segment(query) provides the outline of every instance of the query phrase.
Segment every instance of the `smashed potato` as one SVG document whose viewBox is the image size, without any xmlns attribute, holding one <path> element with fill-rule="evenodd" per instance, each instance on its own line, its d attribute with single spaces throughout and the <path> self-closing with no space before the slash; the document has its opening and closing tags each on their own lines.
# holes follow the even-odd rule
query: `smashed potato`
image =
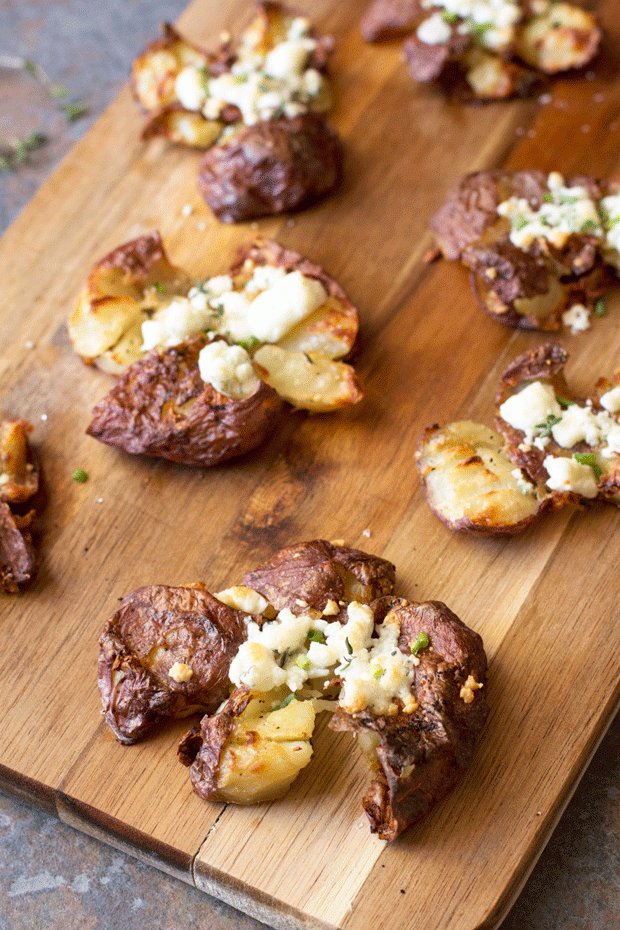
<svg viewBox="0 0 620 930">
<path fill-rule="evenodd" d="M 94 410 L 88 434 L 128 452 L 152 455 L 195 466 L 211 466 L 246 453 L 259 446 L 278 425 L 288 405 L 314 412 L 328 412 L 359 401 L 362 397 L 353 368 L 341 360 L 350 354 L 358 334 L 358 314 L 338 284 L 315 263 L 270 241 L 258 239 L 240 248 L 229 270 L 190 287 L 188 276 L 169 262 L 157 232 L 123 245 L 96 265 L 68 322 L 73 346 L 85 361 L 122 377 Z"/>
<path fill-rule="evenodd" d="M 565 180 L 559 173 L 495 171 L 470 174 L 457 183 L 430 222 L 439 248 L 445 258 L 459 261 L 469 270 L 473 292 L 481 307 L 497 320 L 508 326 L 528 329 L 555 330 L 565 325 L 575 332 L 589 328 L 592 310 L 616 277 L 619 257 L 616 226 L 620 216 L 620 198 L 615 187 L 583 176 Z"/>
<path fill-rule="evenodd" d="M 501 5 L 482 2 L 468 4 L 451 0 L 373 0 L 362 19 L 362 36 L 368 41 L 378 41 L 411 33 L 403 48 L 413 80 L 424 83 L 434 81 L 465 98 L 492 100 L 526 95 L 541 77 L 581 68 L 592 60 L 600 45 L 601 31 L 594 15 L 572 4 L 550 0 L 507 0 Z"/>
<path fill-rule="evenodd" d="M 620 372 L 610 381 L 600 378 L 592 395 L 581 399 L 569 389 L 563 374 L 568 356 L 559 346 L 545 344 L 518 357 L 504 373 L 498 394 L 496 425 L 501 435 L 478 423 L 458 422 L 425 430 L 415 457 L 431 510 L 450 528 L 477 536 L 520 533 L 546 511 L 569 503 L 580 506 L 598 501 L 620 504 Z"/>
<path fill-rule="evenodd" d="M 122 742 L 137 740 L 155 721 L 187 713 L 192 704 L 221 702 L 224 674 L 228 696 L 180 740 L 178 758 L 189 767 L 193 789 L 205 799 L 243 804 L 258 803 L 281 797 L 311 758 L 316 713 L 334 711 L 331 728 L 354 732 L 374 774 L 363 801 L 373 832 L 390 841 L 422 817 L 452 789 L 468 765 L 487 712 L 485 696 L 486 660 L 481 639 L 440 602 L 414 603 L 392 596 L 395 567 L 382 558 L 318 539 L 286 548 L 243 578 L 243 584 L 218 593 L 219 609 L 201 584 L 173 590 L 158 585 L 128 596 L 108 625 L 100 643 L 100 685 L 106 718 Z M 201 680 L 189 692 L 193 675 Z M 203 627 L 208 637 L 207 646 L 201 641 Z"/>
<path fill-rule="evenodd" d="M 41 503 L 37 498 L 40 482 L 40 475 L 27 437 L 34 427 L 26 420 L 0 420 L 0 592 L 15 593 L 27 586 L 35 576 L 38 560 L 33 537 L 34 520 Z"/>
<path fill-rule="evenodd" d="M 207 150 L 199 170 L 199 189 L 219 220 L 233 222 L 300 208 L 334 190 L 341 182 L 343 154 L 340 140 L 321 115 L 331 107 L 331 95 L 326 77 L 327 58 L 333 46 L 332 38 L 316 36 L 308 20 L 274 2 L 258 2 L 254 17 L 235 43 L 227 36 L 213 55 L 199 49 L 166 24 L 161 40 L 151 44 L 133 65 L 132 84 L 137 101 L 150 116 L 143 133 L 146 139 L 159 135 L 173 142 Z"/>
</svg>

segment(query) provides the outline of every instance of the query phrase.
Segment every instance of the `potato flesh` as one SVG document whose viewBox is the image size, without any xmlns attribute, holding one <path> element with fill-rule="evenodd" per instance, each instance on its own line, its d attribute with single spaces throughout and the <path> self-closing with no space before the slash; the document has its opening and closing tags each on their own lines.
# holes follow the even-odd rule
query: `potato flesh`
<svg viewBox="0 0 620 930">
<path fill-rule="evenodd" d="M 424 480 L 430 506 L 443 521 L 453 528 L 459 528 L 464 523 L 492 531 L 520 524 L 534 517 L 539 507 L 539 501 L 533 485 L 531 494 L 522 491 L 514 474 L 515 466 L 502 451 L 503 438 L 487 427 L 468 421 L 461 421 L 433 431 L 423 442 L 417 455 L 420 472 Z"/>
<path fill-rule="evenodd" d="M 548 74 L 552 74 L 579 67 L 589 61 L 592 55 L 592 37 L 598 32 L 595 21 L 591 14 L 570 4 L 557 3 L 552 5 L 547 12 L 530 20 L 523 28 L 520 34 L 518 44 L 518 53 L 527 64 L 540 69 Z"/>
<path fill-rule="evenodd" d="M 257 693 L 237 720 L 235 726 L 224 747 L 218 769 L 218 789 L 213 799 L 240 804 L 254 804 L 282 797 L 300 772 L 310 761 L 312 754 L 311 738 L 314 727 L 315 713 L 312 701 L 293 700 L 279 710 L 265 710 L 274 704 L 271 695 Z"/>
<path fill-rule="evenodd" d="M 260 373 L 263 380 L 277 391 L 281 397 L 293 406 L 315 412 L 328 412 L 348 404 L 355 403 L 361 396 L 356 384 L 353 369 L 344 363 L 335 361 L 317 352 L 298 352 L 288 351 L 276 345 L 265 345 L 256 352 L 254 359 L 265 372 Z"/>
</svg>

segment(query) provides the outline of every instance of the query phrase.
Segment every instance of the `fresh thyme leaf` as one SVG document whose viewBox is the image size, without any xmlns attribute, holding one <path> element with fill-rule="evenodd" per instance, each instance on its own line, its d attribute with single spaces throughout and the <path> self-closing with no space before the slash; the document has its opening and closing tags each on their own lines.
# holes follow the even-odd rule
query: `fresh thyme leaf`
<svg viewBox="0 0 620 930">
<path fill-rule="evenodd" d="M 539 429 L 541 437 L 545 437 L 550 435 L 554 426 L 561 422 L 562 417 L 558 417 L 552 414 L 549 414 L 546 419 L 545 423 L 536 424 L 536 429 Z"/>
<path fill-rule="evenodd" d="M 161 283 L 156 281 L 157 282 L 153 282 L 153 287 L 158 294 L 163 294 L 167 293 L 165 288 Z"/>
<path fill-rule="evenodd" d="M 384 675 L 385 671 L 383 668 L 379 667 L 373 670 L 373 677 L 378 680 Z"/>
<path fill-rule="evenodd" d="M 353 650 L 348 638 L 349 637 L 345 637 L 345 643 L 347 651 L 349 655 L 353 654 Z"/>
<path fill-rule="evenodd" d="M 86 105 L 78 101 L 70 104 L 61 104 L 61 108 L 65 114 L 68 122 L 74 122 L 83 116 L 87 113 L 87 109 Z"/>
<path fill-rule="evenodd" d="M 545 192 L 542 198 L 543 202 L 548 203 L 553 203 L 554 201 L 553 195 L 549 192 Z"/>
<path fill-rule="evenodd" d="M 245 349 L 248 352 L 252 351 L 261 342 L 258 338 L 254 336 L 250 336 L 247 340 L 239 341 L 238 345 Z"/>
<path fill-rule="evenodd" d="M 411 645 L 411 653 L 416 656 L 420 650 L 427 648 L 430 644 L 430 640 L 428 634 L 422 630 L 417 636 L 415 641 Z"/>
<path fill-rule="evenodd" d="M 449 24 L 455 24 L 459 18 L 458 14 L 445 10 L 440 14 L 443 21 Z"/>
<path fill-rule="evenodd" d="M 325 643 L 325 637 L 322 631 L 313 629 L 308 630 L 308 639 L 312 642 Z"/>
<path fill-rule="evenodd" d="M 591 219 L 587 219 L 582 225 L 580 230 L 582 233 L 595 232 L 597 231 L 598 227 L 597 223 Z"/>
<path fill-rule="evenodd" d="M 514 228 L 516 231 L 520 231 L 528 225 L 528 221 L 525 217 L 521 216 L 517 216 L 514 221 Z"/>
<path fill-rule="evenodd" d="M 558 395 L 556 395 L 556 399 L 558 403 L 559 403 L 561 407 L 566 408 L 574 404 L 575 402 L 571 400 L 565 398 Z"/>
<path fill-rule="evenodd" d="M 73 473 L 72 477 L 75 482 L 82 483 L 86 483 L 88 476 L 85 470 L 81 468 L 77 468 Z"/>
<path fill-rule="evenodd" d="M 272 712 L 282 709 L 290 704 L 296 697 L 295 693 L 291 693 L 279 704 L 276 707 L 272 708 Z"/>
<path fill-rule="evenodd" d="M 604 298 L 599 298 L 596 302 L 594 307 L 594 311 L 597 316 L 602 317 L 606 316 L 606 311 L 605 302 Z"/>
</svg>

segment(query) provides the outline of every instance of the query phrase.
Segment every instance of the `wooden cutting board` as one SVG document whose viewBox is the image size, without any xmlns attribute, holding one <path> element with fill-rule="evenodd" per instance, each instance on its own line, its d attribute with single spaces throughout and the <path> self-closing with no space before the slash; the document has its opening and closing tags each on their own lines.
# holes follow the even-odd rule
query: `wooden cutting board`
<svg viewBox="0 0 620 930">
<path fill-rule="evenodd" d="M 614 712 L 620 695 L 617 575 L 619 514 L 611 507 L 580 514 L 565 509 L 516 539 L 478 540 L 452 534 L 428 512 L 413 464 L 413 452 L 423 426 L 466 416 L 492 423 L 492 400 L 500 372 L 517 354 L 543 341 L 538 334 L 506 331 L 475 307 L 464 271 L 448 262 L 425 266 L 429 218 L 454 180 L 467 171 L 500 166 L 608 176 L 620 168 L 620 1 L 599 3 L 608 34 L 602 57 L 585 77 L 555 82 L 538 100 L 463 107 L 409 81 L 398 43 L 374 48 L 361 42 L 356 0 L 314 0 L 299 5 L 336 37 L 334 123 L 347 142 L 347 180 L 338 195 L 293 219 L 271 219 L 230 228 L 215 223 L 195 192 L 196 155 L 158 142 L 140 142 L 141 121 L 126 89 L 27 207 L 0 243 L 4 311 L 0 320 L 0 390 L 6 412 L 33 420 L 50 500 L 43 521 L 43 561 L 36 585 L 22 596 L 2 596 L 0 631 L 0 772 L 3 785 L 75 826 L 188 881 L 279 928 L 466 930 L 497 927 L 533 865 Z M 173 752 L 183 722 L 132 748 L 118 745 L 102 721 L 96 682 L 97 638 L 120 597 L 144 584 L 204 580 L 211 590 L 221 589 L 284 545 L 316 537 L 341 539 L 396 562 L 400 594 L 442 600 L 483 636 L 490 661 L 488 692 L 491 714 L 467 779 L 418 827 L 389 846 L 370 835 L 359 801 L 369 776 L 347 734 L 332 734 L 323 723 L 315 740 L 315 757 L 284 801 L 243 809 L 200 801 Z M 89 267 L 112 246 L 159 227 L 174 261 L 198 276 L 223 271 L 237 246 L 259 230 L 325 265 L 360 309 L 363 337 L 357 362 L 366 400 L 349 413 L 312 417 L 299 414 L 256 455 L 206 472 L 125 456 L 84 436 L 91 406 L 109 389 L 107 377 L 83 366 L 71 349 L 64 322 Z M 568 377 L 581 389 L 620 365 L 620 286 L 589 333 L 554 337 L 572 353 Z M 240 21 L 244 3 L 196 0 L 179 23 L 190 37 L 206 40 Z M 90 475 L 85 485 L 71 480 L 78 465 Z"/>
</svg>

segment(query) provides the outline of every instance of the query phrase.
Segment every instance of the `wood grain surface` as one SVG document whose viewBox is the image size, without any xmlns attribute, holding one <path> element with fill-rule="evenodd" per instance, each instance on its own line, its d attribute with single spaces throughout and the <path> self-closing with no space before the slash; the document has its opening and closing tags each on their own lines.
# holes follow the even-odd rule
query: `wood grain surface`
<svg viewBox="0 0 620 930">
<path fill-rule="evenodd" d="M 139 138 L 141 120 L 125 90 L 31 202 L 0 243 L 4 282 L 0 364 L 1 403 L 7 414 L 33 420 L 49 498 L 43 522 L 43 560 L 37 583 L 26 594 L 1 598 L 0 691 L 5 717 L 0 739 L 0 774 L 4 783 L 78 827 L 152 862 L 278 927 L 470 930 L 497 926 L 540 851 L 620 698 L 617 580 L 619 514 L 614 508 L 560 512 L 516 539 L 478 540 L 452 534 L 429 513 L 413 466 L 413 452 L 424 425 L 465 417 L 490 421 L 499 373 L 518 353 L 541 342 L 540 335 L 504 330 L 475 307 L 465 273 L 454 264 L 422 262 L 431 241 L 427 221 L 455 179 L 468 171 L 499 166 L 611 175 L 620 168 L 620 1 L 606 0 L 598 5 L 608 33 L 602 56 L 585 76 L 557 81 L 535 100 L 466 107 L 411 84 L 398 45 L 365 46 L 357 30 L 359 3 L 318 0 L 298 4 L 336 37 L 334 123 L 347 142 L 347 179 L 339 194 L 303 214 L 230 228 L 215 223 L 195 191 L 196 154 Z M 118 598 L 144 584 L 201 580 L 217 591 L 285 544 L 320 536 L 372 551 L 396 562 L 399 593 L 416 599 L 442 599 L 484 638 L 490 661 L 488 693 L 491 714 L 467 779 L 424 823 L 389 846 L 371 836 L 359 800 L 369 775 L 347 736 L 319 727 L 313 762 L 283 801 L 245 809 L 199 801 L 173 751 L 182 722 L 131 748 L 118 745 L 102 721 L 96 682 L 97 639 Z M 224 271 L 235 247 L 259 230 L 325 265 L 360 309 L 363 336 L 356 362 L 366 399 L 351 412 L 314 417 L 297 414 L 258 454 L 207 472 L 123 455 L 84 436 L 92 405 L 108 390 L 109 378 L 83 365 L 72 351 L 64 322 L 91 264 L 118 243 L 159 227 L 173 260 L 197 276 Z M 567 376 L 580 389 L 620 366 L 620 288 L 606 301 L 609 313 L 586 334 L 555 337 L 572 354 Z M 245 4 L 197 0 L 179 22 L 189 36 L 204 40 L 239 22 Z M 90 475 L 85 485 L 70 478 L 78 465 Z"/>
</svg>

